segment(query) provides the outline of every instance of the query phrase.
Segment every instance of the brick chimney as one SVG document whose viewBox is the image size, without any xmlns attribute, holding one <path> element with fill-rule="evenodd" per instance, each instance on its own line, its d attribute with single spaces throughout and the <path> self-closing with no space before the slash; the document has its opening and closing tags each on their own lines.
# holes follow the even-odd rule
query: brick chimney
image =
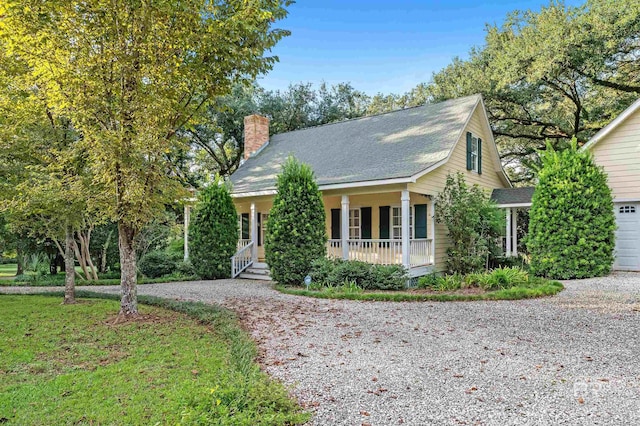
<svg viewBox="0 0 640 426">
<path fill-rule="evenodd" d="M 253 154 L 266 144 L 269 140 L 269 118 L 255 114 L 244 117 L 244 159 L 246 160 Z"/>
</svg>

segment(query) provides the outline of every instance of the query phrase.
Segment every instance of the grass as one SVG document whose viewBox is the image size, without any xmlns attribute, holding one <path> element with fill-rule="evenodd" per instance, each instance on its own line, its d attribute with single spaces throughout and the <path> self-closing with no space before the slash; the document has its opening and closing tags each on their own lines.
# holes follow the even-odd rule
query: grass
<svg viewBox="0 0 640 426">
<path fill-rule="evenodd" d="M 267 377 L 255 362 L 256 346 L 239 326 L 234 314 L 224 309 L 199 303 L 171 301 L 157 298 L 139 297 L 140 302 L 155 306 L 140 305 L 142 320 L 114 324 L 114 315 L 118 310 L 118 303 L 109 296 L 98 299 L 82 299 L 77 305 L 61 305 L 59 297 L 0 295 L 0 328 L 4 337 L 0 340 L 0 423 L 20 425 L 79 424 L 163 424 L 272 425 L 299 424 L 310 419 L 288 396 L 285 387 Z M 79 292 L 81 296 L 98 296 L 91 293 Z"/>
<path fill-rule="evenodd" d="M 16 275 L 17 268 L 17 264 L 0 264 L 0 278 L 5 277 L 12 277 Z"/>
<path fill-rule="evenodd" d="M 288 294 L 318 298 L 333 299 L 341 299 L 371 301 L 416 302 L 429 301 L 438 302 L 461 301 L 504 300 L 512 300 L 543 297 L 555 295 L 564 289 L 563 285 L 556 281 L 545 281 L 536 286 L 519 286 L 506 289 L 468 294 L 464 293 L 419 292 L 410 290 L 399 292 L 366 291 L 362 292 L 343 292 L 332 290 L 313 291 L 300 288 L 277 285 L 276 289 L 284 293 Z"/>
<path fill-rule="evenodd" d="M 0 287 L 5 286 L 37 286 L 35 287 L 57 286 L 64 287 L 64 273 L 60 273 L 54 276 L 49 276 L 39 279 L 36 281 L 20 281 L 6 280 L 0 281 Z M 138 284 L 147 284 L 158 283 L 177 282 L 199 280 L 200 278 L 194 276 L 190 277 L 177 277 L 167 276 L 169 277 L 153 278 L 138 278 Z M 96 281 L 89 281 L 81 280 L 76 277 L 76 286 L 92 286 L 115 285 L 120 285 L 120 278 L 114 278 L 100 279 Z"/>
</svg>

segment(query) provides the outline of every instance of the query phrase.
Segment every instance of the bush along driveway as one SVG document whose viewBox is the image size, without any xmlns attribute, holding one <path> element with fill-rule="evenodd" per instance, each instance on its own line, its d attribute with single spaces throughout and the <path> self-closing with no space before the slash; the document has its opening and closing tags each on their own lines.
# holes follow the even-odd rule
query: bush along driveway
<svg viewBox="0 0 640 426">
<path fill-rule="evenodd" d="M 555 297 L 529 300 L 440 303 L 430 302 L 369 302 L 315 299 L 278 293 L 267 283 L 232 280 L 170 284 L 152 284 L 139 287 L 140 294 L 217 303 L 234 309 L 260 346 L 259 361 L 267 372 L 289 385 L 305 407 L 314 413 L 313 424 L 483 424 L 488 425 L 521 424 L 640 424 L 640 365 L 637 361 L 640 336 L 640 274 L 617 274 L 606 278 L 564 282 L 566 289 Z M 118 287 L 102 287 L 100 291 L 118 292 Z"/>
</svg>

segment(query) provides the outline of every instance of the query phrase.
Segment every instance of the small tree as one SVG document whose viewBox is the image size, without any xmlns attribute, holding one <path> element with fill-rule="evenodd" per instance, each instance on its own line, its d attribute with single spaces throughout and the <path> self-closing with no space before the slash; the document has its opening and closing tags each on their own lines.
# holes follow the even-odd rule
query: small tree
<svg viewBox="0 0 640 426">
<path fill-rule="evenodd" d="M 194 210 L 192 220 L 189 229 L 191 244 L 190 257 L 196 273 L 204 279 L 212 279 L 229 278 L 231 274 L 231 263 L 230 259 L 236 251 L 238 239 L 238 230 L 237 213 L 230 194 L 229 188 L 218 178 L 200 193 L 199 202 Z"/>
<path fill-rule="evenodd" d="M 610 272 L 613 260 L 615 221 L 611 191 L 607 184 L 607 177 L 602 168 L 596 166 L 590 153 L 577 150 L 577 144 L 574 140 L 570 149 L 558 153 L 549 145 L 546 152 L 542 155 L 542 167 L 539 173 L 539 182 L 534 192 L 530 214 L 528 245 L 531 255 L 531 271 L 536 275 L 559 279 L 584 278 L 605 275 Z"/>
<path fill-rule="evenodd" d="M 448 174 L 444 190 L 436 198 L 435 221 L 446 225 L 452 245 L 447 249 L 447 270 L 452 273 L 460 273 L 464 274 L 481 270 L 487 267 L 490 254 L 494 252 L 504 221 L 501 212 L 488 198 L 478 185 L 468 186 L 462 173 L 457 173 L 456 177 Z"/>
<path fill-rule="evenodd" d="M 313 172 L 309 166 L 289 157 L 283 166 L 283 170 L 277 180 L 277 192 L 267 225 L 267 234 L 265 238 L 265 251 L 266 261 L 269 265 L 273 278 L 281 284 L 290 285 L 301 284 L 309 271 L 313 261 L 326 255 L 325 211 L 321 193 L 315 181 Z"/>
</svg>

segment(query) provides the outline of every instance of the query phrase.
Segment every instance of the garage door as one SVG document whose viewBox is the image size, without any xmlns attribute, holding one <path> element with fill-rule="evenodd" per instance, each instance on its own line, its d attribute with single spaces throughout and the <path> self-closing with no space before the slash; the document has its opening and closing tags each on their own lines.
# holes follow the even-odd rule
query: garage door
<svg viewBox="0 0 640 426">
<path fill-rule="evenodd" d="M 616 203 L 615 206 L 617 223 L 616 240 L 616 259 L 614 265 L 614 269 L 621 270 L 640 271 L 640 203 Z"/>
</svg>

